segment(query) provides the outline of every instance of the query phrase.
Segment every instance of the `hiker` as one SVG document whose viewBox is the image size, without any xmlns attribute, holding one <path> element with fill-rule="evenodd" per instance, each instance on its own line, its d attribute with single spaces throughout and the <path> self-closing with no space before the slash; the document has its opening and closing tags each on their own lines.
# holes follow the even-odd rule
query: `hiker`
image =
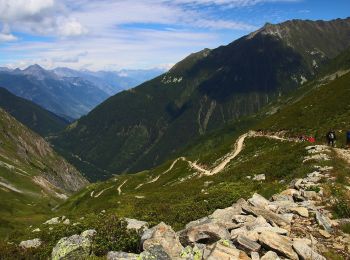
<svg viewBox="0 0 350 260">
<path fill-rule="evenodd" d="M 330 130 L 327 134 L 326 138 L 327 136 L 328 145 L 331 145 L 333 147 L 335 146 L 336 136 L 335 132 L 332 130 Z"/>
<path fill-rule="evenodd" d="M 350 150 L 350 131 L 347 131 L 346 136 L 346 142 L 347 148 L 349 148 Z"/>
</svg>

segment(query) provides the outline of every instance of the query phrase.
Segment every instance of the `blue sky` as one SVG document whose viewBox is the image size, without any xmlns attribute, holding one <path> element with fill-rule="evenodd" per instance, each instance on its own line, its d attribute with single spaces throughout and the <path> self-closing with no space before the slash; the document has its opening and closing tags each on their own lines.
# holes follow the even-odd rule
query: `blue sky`
<svg viewBox="0 0 350 260">
<path fill-rule="evenodd" d="M 185 0 L 0 0 L 0 66 L 19 67 L 23 68 L 31 64 L 37 63 L 47 68 L 62 66 L 78 69 L 103 70 L 117 70 L 126 68 L 141 69 L 157 67 L 163 67 L 167 68 L 191 53 L 207 47 L 212 48 L 229 43 L 236 39 L 257 29 L 267 22 L 277 23 L 290 19 L 324 19 L 345 18 L 350 16 L 350 0 Z"/>
</svg>

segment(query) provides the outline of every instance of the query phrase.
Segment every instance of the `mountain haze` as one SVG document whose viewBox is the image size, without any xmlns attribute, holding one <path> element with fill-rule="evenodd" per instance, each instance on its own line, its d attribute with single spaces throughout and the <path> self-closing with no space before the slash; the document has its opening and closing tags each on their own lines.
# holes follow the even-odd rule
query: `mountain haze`
<svg viewBox="0 0 350 260">
<path fill-rule="evenodd" d="M 42 136 L 47 136 L 51 134 L 56 133 L 64 129 L 68 125 L 68 121 L 43 108 L 28 100 L 18 97 L 14 95 L 4 88 L 0 88 L 0 107 L 2 108 L 14 117 L 23 124 Z"/>
</svg>

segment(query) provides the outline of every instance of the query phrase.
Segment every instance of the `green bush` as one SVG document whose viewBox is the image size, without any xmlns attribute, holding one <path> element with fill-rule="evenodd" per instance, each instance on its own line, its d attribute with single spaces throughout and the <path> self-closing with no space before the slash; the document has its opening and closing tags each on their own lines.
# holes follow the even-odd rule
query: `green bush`
<svg viewBox="0 0 350 260">
<path fill-rule="evenodd" d="M 101 256 L 106 255 L 110 251 L 119 251 L 134 252 L 139 252 L 140 239 L 140 235 L 134 230 L 127 230 L 127 223 L 121 219 L 114 215 L 110 215 L 103 218 L 103 220 L 96 225 L 95 228 L 97 232 L 93 242 L 93 251 L 97 256 Z"/>
</svg>

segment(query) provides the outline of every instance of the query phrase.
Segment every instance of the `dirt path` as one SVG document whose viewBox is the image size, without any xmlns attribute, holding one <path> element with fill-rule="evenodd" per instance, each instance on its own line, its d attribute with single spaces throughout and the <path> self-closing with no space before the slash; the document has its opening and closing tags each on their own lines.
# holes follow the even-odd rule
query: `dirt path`
<svg viewBox="0 0 350 260">
<path fill-rule="evenodd" d="M 118 192 L 118 195 L 121 195 L 122 194 L 122 190 L 121 189 L 123 186 L 128 180 L 126 180 L 117 188 Z"/>
<path fill-rule="evenodd" d="M 104 189 L 94 196 L 94 198 L 98 198 L 100 196 L 106 191 L 110 189 L 114 188 L 114 186 L 110 186 L 112 187 L 109 187 L 105 189 Z"/>
<path fill-rule="evenodd" d="M 204 168 L 198 164 L 198 161 L 193 162 L 188 160 L 184 157 L 180 157 L 173 161 L 173 162 L 168 169 L 150 181 L 138 185 L 135 189 L 139 189 L 144 185 L 156 182 L 161 176 L 171 171 L 175 166 L 178 161 L 183 161 L 189 164 L 190 168 L 195 170 L 203 176 L 211 176 L 219 173 L 223 171 L 229 163 L 241 153 L 244 147 L 244 143 L 246 138 L 257 137 L 263 137 L 276 140 L 283 141 L 291 141 L 293 142 L 297 140 L 284 138 L 274 134 L 265 134 L 258 132 L 253 131 L 249 131 L 239 137 L 235 143 L 233 150 L 219 159 L 219 160 L 223 160 L 219 164 L 215 166 L 210 170 Z"/>
</svg>

